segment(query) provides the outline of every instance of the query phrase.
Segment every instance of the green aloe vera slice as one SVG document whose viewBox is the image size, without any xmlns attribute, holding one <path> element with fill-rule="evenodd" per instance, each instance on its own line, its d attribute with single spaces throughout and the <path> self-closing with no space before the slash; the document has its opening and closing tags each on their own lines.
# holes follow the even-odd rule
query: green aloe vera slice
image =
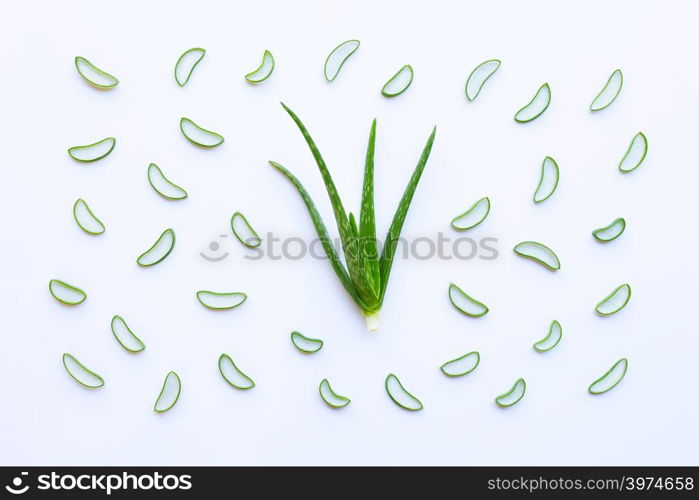
<svg viewBox="0 0 699 500">
<path fill-rule="evenodd" d="M 307 337 L 299 332 L 295 331 L 292 332 L 290 337 L 293 344 L 299 351 L 310 354 L 317 352 L 323 347 L 323 341 L 319 339 L 315 339 Z"/>
<path fill-rule="evenodd" d="M 349 57 L 359 48 L 360 44 L 359 40 L 352 39 L 343 42 L 333 49 L 326 59 L 324 67 L 324 71 L 325 77 L 328 82 L 334 81 L 343 66 Z"/>
<path fill-rule="evenodd" d="M 607 226 L 597 229 L 592 232 L 593 237 L 600 242 L 608 242 L 613 240 L 619 237 L 624 231 L 626 227 L 626 223 L 624 218 L 617 218 L 611 223 Z"/>
<path fill-rule="evenodd" d="M 560 324 L 557 320 L 553 320 L 549 328 L 549 332 L 545 338 L 537 342 L 533 345 L 534 349 L 540 352 L 545 352 L 550 350 L 554 348 L 560 341 L 562 337 L 562 328 Z"/>
<path fill-rule="evenodd" d="M 497 405 L 504 408 L 512 406 L 520 401 L 523 397 L 526 391 L 526 384 L 524 378 L 519 378 L 513 385 L 510 390 L 501 395 L 496 397 L 495 401 Z"/>
<path fill-rule="evenodd" d="M 594 395 L 598 395 L 607 392 L 617 386 L 625 376 L 628 368 L 628 360 L 625 358 L 621 358 L 603 375 L 591 384 L 588 389 L 589 392 Z"/>
<path fill-rule="evenodd" d="M 319 386 L 319 393 L 323 401 L 329 406 L 336 409 L 340 408 L 345 407 L 350 404 L 351 400 L 349 398 L 336 394 L 332 389 L 327 379 L 323 379 Z"/>
<path fill-rule="evenodd" d="M 520 123 L 526 123 L 532 121 L 540 116 L 549 106 L 551 98 L 551 91 L 548 83 L 544 83 L 537 91 L 535 95 L 528 104 L 519 110 L 515 115 L 514 120 Z"/>
<path fill-rule="evenodd" d="M 613 103 L 618 96 L 622 88 L 623 82 L 623 76 L 620 69 L 616 69 L 610 76 L 602 90 L 599 92 L 590 105 L 590 111 L 594 112 L 603 110 Z"/>
<path fill-rule="evenodd" d="M 191 48 L 183 53 L 179 58 L 175 66 L 174 73 L 178 85 L 182 87 L 187 84 L 195 68 L 204 57 L 206 52 L 205 49 L 199 48 Z"/>
<path fill-rule="evenodd" d="M 73 215 L 76 222 L 81 229 L 87 233 L 93 235 L 99 235 L 105 232 L 105 226 L 93 213 L 87 204 L 83 199 L 78 199 L 75 203 L 73 209 Z"/>
<path fill-rule="evenodd" d="M 224 138 L 219 134 L 203 128 L 198 125 L 189 118 L 183 117 L 180 122 L 180 128 L 184 136 L 192 143 L 200 147 L 211 148 L 218 146 L 224 142 Z"/>
<path fill-rule="evenodd" d="M 156 242 L 146 251 L 138 257 L 137 262 L 140 266 L 147 267 L 155 265 L 161 262 L 170 254 L 174 247 L 176 239 L 173 229 L 168 228 L 161 234 Z"/>
<path fill-rule="evenodd" d="M 470 373 L 476 369 L 480 361 L 480 355 L 477 351 L 473 351 L 443 364 L 440 369 L 444 374 L 450 377 L 460 377 Z"/>
<path fill-rule="evenodd" d="M 128 326 L 123 318 L 116 314 L 111 321 L 111 328 L 113 335 L 117 341 L 123 348 L 132 353 L 137 353 L 142 351 L 145 349 L 145 345 L 140 338 L 135 335 Z"/>
<path fill-rule="evenodd" d="M 476 99 L 485 83 L 499 68 L 501 64 L 501 60 L 493 59 L 481 62 L 470 74 L 466 81 L 465 92 L 468 100 L 472 101 Z"/>
<path fill-rule="evenodd" d="M 489 213 L 490 209 L 490 201 L 488 197 L 484 197 L 479 200 L 465 212 L 457 216 L 451 221 L 451 225 L 455 230 L 462 231 L 474 228 L 485 220 Z"/>
<path fill-rule="evenodd" d="M 647 139 L 642 132 L 638 132 L 632 140 L 624 156 L 620 162 L 618 167 L 621 172 L 626 173 L 631 172 L 640 166 L 644 160 L 646 156 L 648 148 L 648 144 Z"/>
<path fill-rule="evenodd" d="M 260 65 L 257 69 L 252 72 L 245 75 L 245 79 L 249 82 L 254 84 L 263 82 L 270 77 L 274 69 L 275 65 L 274 59 L 271 53 L 267 50 L 265 50 L 263 56 L 262 61 Z"/>
<path fill-rule="evenodd" d="M 87 294 L 81 289 L 60 280 L 52 279 L 49 283 L 49 290 L 52 296 L 58 301 L 67 305 L 77 305 L 82 303 L 87 298 Z"/>
<path fill-rule="evenodd" d="M 452 283 L 449 287 L 449 298 L 454 307 L 464 314 L 473 317 L 479 317 L 483 316 L 489 312 L 488 307 L 484 304 L 468 295 L 458 286 Z"/>
<path fill-rule="evenodd" d="M 410 65 L 404 65 L 398 72 L 389 79 L 383 87 L 381 93 L 386 97 L 394 97 L 399 95 L 406 91 L 411 84 L 412 83 L 414 74 L 413 69 Z"/>
<path fill-rule="evenodd" d="M 254 381 L 239 369 L 227 354 L 224 353 L 220 355 L 218 362 L 219 371 L 226 382 L 235 388 L 241 390 L 247 390 L 253 388 L 255 385 Z"/>
<path fill-rule="evenodd" d="M 556 162 L 553 158 L 546 156 L 542 164 L 540 181 L 533 197 L 533 201 L 536 203 L 540 203 L 548 199 L 556 190 L 559 180 L 559 168 Z"/>
<path fill-rule="evenodd" d="M 109 89 L 114 87 L 119 83 L 118 79 L 95 66 L 90 61 L 78 55 L 75 59 L 75 66 L 80 76 L 90 84 L 100 89 Z"/>
<path fill-rule="evenodd" d="M 418 411 L 423 409 L 423 406 L 421 402 L 404 388 L 397 376 L 391 373 L 386 377 L 385 386 L 386 391 L 393 402 L 402 408 L 412 411 Z"/>
<path fill-rule="evenodd" d="M 239 212 L 233 214 L 231 221 L 231 227 L 234 234 L 240 243 L 249 248 L 255 248 L 259 246 L 262 241 L 261 239 L 249 223 L 245 216 Z"/>
<path fill-rule="evenodd" d="M 629 284 L 623 284 L 619 286 L 595 306 L 595 311 L 602 316 L 609 316 L 618 312 L 626 306 L 630 299 L 631 295 L 631 288 Z"/>
<path fill-rule="evenodd" d="M 163 413 L 168 411 L 175 406 L 179 398 L 181 391 L 181 381 L 179 376 L 175 372 L 171 371 L 166 376 L 162 388 L 154 405 L 154 411 L 158 413 Z"/>
<path fill-rule="evenodd" d="M 72 147 L 67 150 L 70 157 L 77 161 L 87 163 L 99 160 L 110 154 L 113 150 L 116 143 L 116 139 L 112 137 L 109 137 L 89 145 Z"/>
<path fill-rule="evenodd" d="M 561 266 L 560 261 L 556 254 L 548 247 L 538 242 L 532 241 L 526 241 L 518 244 L 513 248 L 516 254 L 522 257 L 530 259 L 540 264 L 553 271 L 559 270 Z"/>
<path fill-rule="evenodd" d="M 187 198 L 188 194 L 184 189 L 167 179 L 158 165 L 151 163 L 148 168 L 147 175 L 149 183 L 154 190 L 163 197 L 170 200 L 179 200 Z"/>
<path fill-rule="evenodd" d="M 99 388 L 105 385 L 104 379 L 100 376 L 87 368 L 69 353 L 63 353 L 62 360 L 64 366 L 69 375 L 76 381 L 83 386 L 89 388 Z"/>
<path fill-rule="evenodd" d="M 197 298 L 202 305 L 210 309 L 217 310 L 223 310 L 232 309 L 238 307 L 247 299 L 247 294 L 240 292 L 220 293 L 209 291 L 198 291 L 196 294 Z"/>
</svg>

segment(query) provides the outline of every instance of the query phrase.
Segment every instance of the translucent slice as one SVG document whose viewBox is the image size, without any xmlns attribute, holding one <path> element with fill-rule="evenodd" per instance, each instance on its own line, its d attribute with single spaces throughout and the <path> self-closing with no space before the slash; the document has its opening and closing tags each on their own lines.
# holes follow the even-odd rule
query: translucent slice
<svg viewBox="0 0 699 500">
<path fill-rule="evenodd" d="M 404 65 L 383 87 L 381 93 L 386 97 L 394 97 L 403 93 L 411 85 L 413 78 L 413 68 L 409 65 Z"/>
<path fill-rule="evenodd" d="M 251 226 L 243 214 L 237 211 L 231 218 L 231 227 L 234 234 L 239 241 L 245 246 L 249 248 L 253 248 L 258 247 L 261 243 L 261 239 Z"/>
<path fill-rule="evenodd" d="M 202 147 L 211 148 L 218 146 L 224 142 L 224 138 L 220 135 L 214 132 L 205 129 L 199 126 L 189 119 L 185 117 L 182 117 L 180 123 L 180 127 L 183 134 L 188 140 L 194 144 Z"/>
<path fill-rule="evenodd" d="M 52 296 L 58 301 L 67 305 L 77 305 L 83 302 L 87 298 L 87 294 L 82 290 L 65 282 L 53 278 L 49 283 L 49 290 Z"/>
<path fill-rule="evenodd" d="M 72 147 L 68 149 L 68 153 L 74 160 L 87 163 L 99 160 L 110 154 L 115 147 L 116 141 L 114 137 L 109 137 L 89 145 Z"/>
<path fill-rule="evenodd" d="M 314 353 L 320 350 L 323 346 L 323 341 L 319 339 L 315 339 L 311 338 L 305 336 L 299 332 L 295 331 L 291 333 L 291 340 L 293 344 L 296 348 L 302 352 L 307 353 Z"/>
<path fill-rule="evenodd" d="M 537 118 L 546 110 L 550 103 L 551 97 L 551 92 L 548 83 L 544 83 L 537 91 L 537 92 L 530 102 L 516 113 L 514 118 L 516 122 L 524 123 L 529 122 Z"/>
<path fill-rule="evenodd" d="M 73 209 L 74 218 L 79 227 L 84 231 L 92 235 L 98 235 L 104 233 L 105 229 L 104 225 L 92 212 L 86 202 L 82 199 L 78 199 L 75 203 Z"/>
<path fill-rule="evenodd" d="M 472 317 L 479 317 L 485 315 L 489 310 L 486 305 L 471 297 L 456 285 L 452 283 L 449 287 L 449 297 L 452 304 L 462 313 Z"/>
<path fill-rule="evenodd" d="M 466 83 L 465 92 L 468 100 L 473 101 L 479 94 L 483 86 L 486 82 L 498 69 L 500 67 L 501 61 L 496 59 L 485 61 L 477 66 L 471 73 L 468 78 Z"/>
<path fill-rule="evenodd" d="M 489 213 L 490 209 L 490 201 L 488 197 L 484 197 L 479 200 L 470 208 L 465 212 L 455 217 L 451 222 L 451 226 L 458 231 L 464 231 L 475 227 L 485 220 Z"/>
<path fill-rule="evenodd" d="M 520 401 L 523 397 L 525 393 L 526 389 L 526 384 L 523 378 L 519 378 L 514 384 L 509 391 L 499 396 L 495 400 L 496 404 L 501 407 L 508 407 L 512 406 Z"/>
<path fill-rule="evenodd" d="M 93 65 L 90 61 L 78 55 L 75 59 L 75 66 L 78 72 L 87 82 L 96 87 L 102 89 L 107 89 L 115 87 L 119 83 L 118 79 Z"/>
<path fill-rule="evenodd" d="M 319 386 L 319 392 L 321 397 L 325 403 L 329 406 L 333 408 L 341 408 L 346 406 L 350 404 L 351 400 L 348 398 L 339 395 L 334 392 L 331 387 L 327 379 L 323 379 Z"/>
<path fill-rule="evenodd" d="M 396 404 L 402 408 L 412 411 L 417 411 L 422 409 L 423 407 L 422 403 L 405 389 L 397 377 L 393 374 L 389 374 L 385 381 L 385 387 L 389 396 L 394 402 Z"/>
<path fill-rule="evenodd" d="M 67 353 L 64 353 L 62 359 L 65 369 L 72 378 L 85 387 L 92 388 L 98 388 L 104 386 L 104 381 L 102 377 L 88 369 L 73 356 Z"/>
<path fill-rule="evenodd" d="M 478 352 L 473 351 L 453 360 L 446 362 L 439 369 L 446 375 L 452 377 L 459 377 L 470 373 L 476 369 L 480 361 L 480 356 Z"/>
<path fill-rule="evenodd" d="M 624 232 L 626 225 L 625 218 L 618 218 L 608 225 L 608 226 L 597 229 L 592 232 L 595 239 L 600 242 L 608 242 L 613 240 L 617 238 Z"/>
<path fill-rule="evenodd" d="M 619 164 L 619 170 L 625 173 L 631 172 L 632 171 L 639 167 L 646 157 L 648 146 L 647 139 L 643 133 L 639 132 L 632 140 L 624 156 Z"/>
<path fill-rule="evenodd" d="M 210 309 L 221 310 L 231 309 L 240 306 L 247 298 L 247 294 L 240 292 L 224 293 L 220 293 L 208 291 L 198 291 L 196 294 L 197 298 L 201 304 Z"/>
<path fill-rule="evenodd" d="M 336 78 L 347 59 L 359 48 L 360 44 L 359 40 L 352 39 L 341 43 L 329 54 L 325 62 L 324 71 L 325 77 L 328 82 L 332 82 Z"/>
<path fill-rule="evenodd" d="M 172 408 L 177 402 L 181 392 L 181 381 L 179 377 L 176 373 L 171 371 L 167 374 L 160 393 L 154 405 L 154 411 L 160 413 L 166 412 Z"/>
<path fill-rule="evenodd" d="M 542 164 L 541 171 L 541 177 L 537 188 L 533 197 L 534 203 L 541 203 L 550 197 L 556 190 L 559 180 L 559 167 L 553 158 L 546 156 Z"/>
<path fill-rule="evenodd" d="M 629 284 L 623 284 L 618 287 L 605 298 L 597 304 L 595 309 L 597 313 L 603 316 L 609 316 L 623 309 L 627 304 L 631 296 L 631 289 Z"/>
<path fill-rule="evenodd" d="M 150 185 L 156 192 L 165 198 L 171 200 L 179 200 L 187 198 L 188 194 L 184 189 L 168 180 L 157 165 L 153 163 L 151 163 L 148 168 L 147 174 Z"/>
<path fill-rule="evenodd" d="M 138 257 L 137 262 L 140 266 L 147 267 L 157 264 L 164 260 L 171 252 L 175 244 L 175 234 L 172 228 L 168 228 L 161 234 L 156 242 L 145 252 Z"/>
<path fill-rule="evenodd" d="M 533 346 L 537 351 L 543 352 L 548 351 L 554 348 L 560 341 L 562 337 L 562 328 L 560 324 L 557 320 L 553 320 L 550 326 L 547 336 L 543 339 L 535 343 Z"/>
<path fill-rule="evenodd" d="M 219 358 L 218 364 L 220 373 L 227 382 L 236 389 L 245 390 L 252 389 L 255 385 L 254 381 L 241 371 L 237 367 L 233 361 L 228 355 L 224 353 Z"/>
<path fill-rule="evenodd" d="M 111 329 L 115 338 L 123 348 L 130 352 L 135 353 L 143 351 L 145 349 L 145 345 L 130 329 L 122 317 L 116 314 L 112 319 L 111 324 Z"/>
<path fill-rule="evenodd" d="M 609 78 L 604 87 L 594 99 L 590 106 L 590 111 L 599 111 L 604 109 L 610 105 L 616 99 L 620 92 L 623 84 L 623 76 L 620 69 L 616 69 Z"/>
<path fill-rule="evenodd" d="M 588 390 L 590 393 L 595 395 L 604 393 L 610 390 L 620 383 L 625 376 L 628 366 L 628 360 L 625 358 L 621 358 L 603 375 L 589 386 Z"/>
<path fill-rule="evenodd" d="M 174 72 L 176 81 L 181 87 L 187 84 L 196 66 L 204 57 L 206 52 L 205 49 L 199 48 L 191 48 L 183 53 L 177 61 Z"/>
<path fill-rule="evenodd" d="M 546 246 L 540 243 L 532 241 L 525 241 L 515 246 L 514 249 L 515 253 L 525 258 L 528 258 L 543 265 L 552 271 L 556 271 L 560 269 L 560 261 L 554 252 Z"/>
<path fill-rule="evenodd" d="M 253 83 L 259 83 L 265 80 L 270 77 L 273 71 L 275 66 L 274 59 L 271 53 L 267 50 L 264 51 L 262 62 L 259 67 L 254 71 L 244 76 L 248 82 Z"/>
</svg>

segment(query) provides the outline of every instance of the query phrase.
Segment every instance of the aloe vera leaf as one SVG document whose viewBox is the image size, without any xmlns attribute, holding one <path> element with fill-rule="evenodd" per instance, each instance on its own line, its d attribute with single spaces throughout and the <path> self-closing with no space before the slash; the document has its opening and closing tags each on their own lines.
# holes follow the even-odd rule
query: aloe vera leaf
<svg viewBox="0 0 699 500">
<path fill-rule="evenodd" d="M 522 108 L 516 113 L 514 119 L 519 123 L 527 123 L 533 121 L 546 111 L 551 101 L 551 91 L 548 83 L 544 83 L 537 91 L 533 98 Z"/>
<path fill-rule="evenodd" d="M 380 303 L 382 302 L 386 291 L 389 277 L 398 241 L 409 207 L 418 184 L 427 162 L 433 145 L 436 133 L 436 125 L 425 145 L 424 149 L 400 201 L 387 234 L 382 251 L 379 264 L 380 268 L 381 288 Z"/>
<path fill-rule="evenodd" d="M 468 101 L 474 101 L 487 81 L 498 69 L 502 61 L 495 59 L 494 59 L 481 62 L 470 74 L 467 79 L 465 91 Z"/>
<path fill-rule="evenodd" d="M 598 241 L 604 243 L 612 241 L 620 236 L 624 231 L 626 227 L 626 222 L 624 218 L 617 218 L 611 223 L 607 226 L 597 229 L 592 232 L 594 238 Z"/>
<path fill-rule="evenodd" d="M 168 411 L 174 407 L 180 397 L 181 391 L 181 381 L 177 373 L 170 371 L 166 376 L 162 387 L 158 397 L 154 405 L 154 411 L 158 413 L 163 413 Z"/>
<path fill-rule="evenodd" d="M 401 94 L 407 90 L 413 81 L 414 73 L 413 69 L 410 65 L 406 64 L 397 71 L 386 83 L 383 87 L 381 92 L 384 97 L 395 97 Z"/>
<path fill-rule="evenodd" d="M 504 408 L 512 406 L 519 402 L 524 396 L 526 391 L 526 383 L 523 378 L 519 378 L 507 392 L 499 396 L 495 399 L 497 406 Z"/>
<path fill-rule="evenodd" d="M 83 199 L 78 199 L 73 206 L 73 215 L 76 222 L 83 231 L 91 235 L 99 235 L 105 233 L 105 226 L 94 214 L 87 204 Z"/>
<path fill-rule="evenodd" d="M 196 47 L 197 48 L 192 48 L 184 52 L 179 58 L 175 66 L 174 73 L 175 78 L 179 86 L 182 87 L 187 84 L 194 70 L 204 57 L 206 53 L 205 49 Z"/>
<path fill-rule="evenodd" d="M 326 59 L 324 70 L 325 77 L 328 82 L 334 81 L 345 63 L 355 51 L 360 47 L 360 40 L 351 39 L 343 42 L 333 49 Z"/>
<path fill-rule="evenodd" d="M 319 386 L 319 393 L 322 399 L 326 404 L 332 408 L 337 409 L 342 408 L 350 404 L 351 400 L 334 392 L 329 383 L 327 379 L 323 379 Z"/>
<path fill-rule="evenodd" d="M 120 82 L 117 78 L 97 67 L 85 58 L 80 56 L 76 56 L 74 62 L 77 70 L 81 77 L 93 86 L 99 89 L 109 89 L 115 87 Z"/>
<path fill-rule="evenodd" d="M 357 248 L 358 244 L 356 238 L 352 238 L 349 219 L 328 168 L 309 132 L 295 113 L 283 103 L 281 103 L 301 132 L 319 168 L 333 209 L 340 236 L 345 254 L 345 260 L 349 271 L 348 275 L 355 288 L 357 294 L 371 311 L 380 305 L 379 298 L 375 293 L 373 289 L 366 281 L 365 276 L 361 271 L 361 264 L 359 260 Z"/>
<path fill-rule="evenodd" d="M 275 65 L 274 59 L 270 51 L 265 50 L 263 56 L 262 61 L 257 69 L 245 75 L 245 79 L 250 83 L 256 84 L 264 81 L 270 77 L 274 69 Z"/>
<path fill-rule="evenodd" d="M 631 172 L 640 166 L 643 162 L 647 154 L 648 146 L 648 142 L 646 137 L 642 132 L 638 132 L 632 140 L 624 156 L 620 162 L 618 167 L 621 172 L 626 173 Z"/>
<path fill-rule="evenodd" d="M 320 339 L 316 339 L 307 337 L 299 332 L 293 331 L 290 336 L 293 345 L 300 351 L 306 354 L 310 354 L 318 352 L 323 346 L 324 342 Z"/>
<path fill-rule="evenodd" d="M 626 374 L 628 367 L 628 360 L 625 358 L 621 358 L 603 375 L 596 380 L 589 386 L 588 390 L 592 395 L 597 395 L 605 393 L 617 386 L 622 381 Z"/>
<path fill-rule="evenodd" d="M 308 192 L 299 180 L 287 169 L 277 162 L 269 160 L 269 164 L 280 172 L 292 183 L 299 193 L 307 209 L 320 240 L 322 246 L 325 252 L 328 257 L 332 267 L 344 288 L 364 312 L 368 310 L 358 297 L 348 273 L 336 251 L 329 236 L 324 222 Z"/>
<path fill-rule="evenodd" d="M 395 404 L 404 409 L 411 411 L 418 411 L 423 409 L 423 405 L 419 399 L 406 390 L 396 375 L 390 373 L 385 380 L 385 388 L 388 395 Z"/>
<path fill-rule="evenodd" d="M 374 165 L 376 130 L 376 120 L 374 119 L 372 123 L 366 156 L 361 205 L 359 229 L 359 233 L 361 248 L 360 250 L 365 263 L 365 270 L 377 296 L 380 296 L 380 287 L 381 285 L 376 234 L 374 196 Z"/>
<path fill-rule="evenodd" d="M 593 112 L 604 110 L 613 103 L 618 96 L 623 86 L 623 76 L 620 69 L 616 69 L 610 76 L 602 89 L 593 100 L 589 109 Z"/>
<path fill-rule="evenodd" d="M 233 387 L 240 390 L 248 390 L 255 387 L 255 382 L 250 377 L 240 370 L 229 355 L 224 353 L 220 355 L 218 362 L 219 370 L 225 381 Z"/>
<path fill-rule="evenodd" d="M 103 378 L 91 370 L 86 367 L 72 355 L 68 353 L 63 353 L 62 360 L 64 367 L 69 375 L 82 386 L 93 389 L 103 387 L 105 382 Z"/>
</svg>

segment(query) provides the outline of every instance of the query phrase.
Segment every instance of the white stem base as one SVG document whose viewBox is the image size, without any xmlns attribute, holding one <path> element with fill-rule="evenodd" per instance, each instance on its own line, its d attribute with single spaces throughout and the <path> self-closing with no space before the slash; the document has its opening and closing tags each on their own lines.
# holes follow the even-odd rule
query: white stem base
<svg viewBox="0 0 699 500">
<path fill-rule="evenodd" d="M 376 311 L 371 313 L 370 313 L 365 316 L 367 327 L 369 331 L 377 331 L 379 327 L 379 319 L 380 311 Z"/>
</svg>

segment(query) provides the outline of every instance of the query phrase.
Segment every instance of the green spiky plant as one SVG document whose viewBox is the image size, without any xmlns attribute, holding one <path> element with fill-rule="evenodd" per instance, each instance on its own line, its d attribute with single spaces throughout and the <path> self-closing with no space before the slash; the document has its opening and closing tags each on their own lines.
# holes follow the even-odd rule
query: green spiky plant
<svg viewBox="0 0 699 500">
<path fill-rule="evenodd" d="M 282 103 L 284 108 L 299 128 L 318 166 L 332 205 L 343 248 L 346 268 L 333 246 L 325 225 L 312 199 L 300 181 L 282 165 L 274 161 L 268 163 L 285 175 L 296 188 L 303 199 L 322 245 L 339 280 L 365 316 L 369 330 L 378 330 L 380 311 L 386 290 L 399 237 L 413 196 L 430 154 L 436 133 L 436 126 L 432 131 L 399 204 L 388 231 L 382 250 L 379 255 L 376 235 L 374 201 L 374 157 L 376 130 L 376 120 L 372 122 L 366 157 L 359 225 L 352 213 L 347 215 L 330 173 L 318 149 L 306 128 L 294 112 Z"/>
</svg>

